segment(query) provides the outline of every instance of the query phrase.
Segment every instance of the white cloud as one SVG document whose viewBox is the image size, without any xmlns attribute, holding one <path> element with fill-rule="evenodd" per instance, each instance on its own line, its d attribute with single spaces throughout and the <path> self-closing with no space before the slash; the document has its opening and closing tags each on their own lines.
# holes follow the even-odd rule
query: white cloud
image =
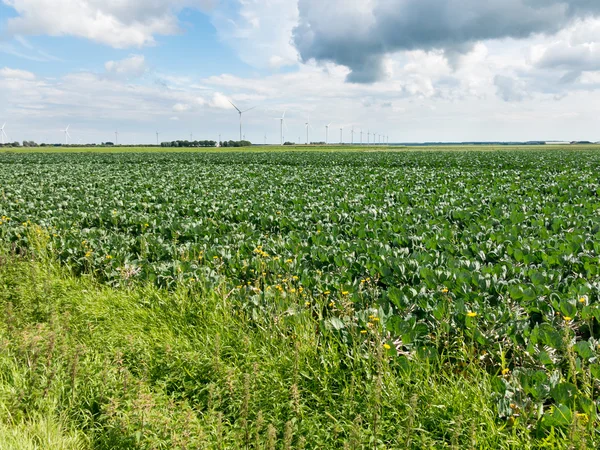
<svg viewBox="0 0 600 450">
<path fill-rule="evenodd" d="M 142 55 L 132 55 L 125 59 L 117 61 L 109 61 L 105 63 L 105 68 L 107 73 L 122 76 L 126 76 L 137 77 L 141 76 L 148 71 L 148 68 L 145 61 L 145 57 Z"/>
<path fill-rule="evenodd" d="M 180 31 L 176 13 L 185 7 L 203 9 L 213 6 L 213 0 L 37 0 L 2 0 L 4 4 L 13 8 L 19 16 L 8 19 L 6 29 L 10 35 L 50 35 L 54 36 L 69 35 L 85 38 L 117 48 L 138 47 L 154 44 L 154 35 L 170 35 Z"/>
<path fill-rule="evenodd" d="M 35 80 L 35 75 L 28 71 L 16 69 L 12 69 L 7 67 L 0 69 L 0 77 L 7 79 L 20 80 Z"/>
<path fill-rule="evenodd" d="M 212 15 L 212 21 L 221 39 L 237 51 L 241 59 L 251 66 L 268 69 L 277 69 L 299 63 L 297 51 L 291 42 L 293 29 L 297 23 L 299 14 L 297 0 L 232 0 L 234 1 L 221 2 Z"/>
</svg>

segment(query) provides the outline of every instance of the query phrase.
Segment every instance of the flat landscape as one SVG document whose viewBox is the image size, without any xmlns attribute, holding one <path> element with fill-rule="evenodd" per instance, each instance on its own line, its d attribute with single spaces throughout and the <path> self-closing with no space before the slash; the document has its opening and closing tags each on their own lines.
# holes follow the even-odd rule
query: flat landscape
<svg viewBox="0 0 600 450">
<path fill-rule="evenodd" d="M 0 152 L 0 304 L 5 312 L 0 331 L 0 422 L 5 435 L 24 442 L 27 436 L 49 436 L 69 448 L 598 448 L 597 397 L 600 381 L 600 146 L 387 148 L 263 147 L 240 151 L 212 150 L 165 152 L 158 148 L 51 148 Z"/>
</svg>

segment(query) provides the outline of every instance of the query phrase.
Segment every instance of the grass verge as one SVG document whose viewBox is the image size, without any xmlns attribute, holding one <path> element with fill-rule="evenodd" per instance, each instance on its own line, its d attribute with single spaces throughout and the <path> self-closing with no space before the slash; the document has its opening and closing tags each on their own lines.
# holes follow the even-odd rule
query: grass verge
<svg viewBox="0 0 600 450">
<path fill-rule="evenodd" d="M 346 449 L 463 448 L 527 449 L 532 448 L 597 448 L 593 427 L 576 420 L 569 426 L 538 433 L 515 417 L 508 421 L 499 419 L 492 388 L 493 378 L 475 363 L 460 367 L 445 362 L 389 357 L 378 341 L 360 345 L 340 339 L 337 334 L 320 332 L 314 313 L 291 297 L 260 318 L 249 316 L 230 301 L 227 292 L 208 291 L 199 283 L 170 292 L 142 286 L 117 290 L 84 277 L 76 277 L 50 260 L 4 255 L 0 257 L 0 405 L 0 449 L 130 449 L 251 449 L 341 448 Z"/>
</svg>

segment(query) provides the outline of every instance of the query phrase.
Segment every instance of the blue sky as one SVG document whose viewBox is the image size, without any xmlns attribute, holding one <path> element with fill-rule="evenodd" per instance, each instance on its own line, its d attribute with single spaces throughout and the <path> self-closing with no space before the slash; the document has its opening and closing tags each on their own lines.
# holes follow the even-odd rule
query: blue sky
<svg viewBox="0 0 600 450">
<path fill-rule="evenodd" d="M 330 141 L 339 141 L 340 127 L 348 143 L 354 127 L 357 142 L 362 128 L 364 141 L 372 130 L 397 142 L 489 140 L 600 140 L 596 119 L 600 113 L 600 7 L 580 0 L 552 0 L 532 6 L 527 0 L 502 1 L 448 0 L 443 9 L 435 1 L 395 0 L 148 0 L 0 0 L 0 124 L 6 122 L 9 139 L 57 142 L 63 138 L 60 130 L 70 123 L 73 142 L 100 142 L 113 139 L 118 128 L 121 143 L 153 143 L 158 130 L 162 140 L 189 138 L 191 132 L 196 139 L 237 139 L 237 115 L 229 100 L 243 108 L 258 107 L 244 117 L 244 135 L 254 142 L 280 142 L 279 116 L 286 110 L 285 140 L 305 140 L 305 123 L 310 116 L 310 140 L 325 141 L 325 125 L 331 122 Z M 492 16 L 496 26 L 488 26 Z"/>
</svg>

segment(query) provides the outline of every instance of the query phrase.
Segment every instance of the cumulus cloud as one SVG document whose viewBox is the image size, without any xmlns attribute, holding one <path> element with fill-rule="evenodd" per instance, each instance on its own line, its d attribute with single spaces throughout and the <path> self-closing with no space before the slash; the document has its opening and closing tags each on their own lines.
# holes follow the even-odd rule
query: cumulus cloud
<svg viewBox="0 0 600 450">
<path fill-rule="evenodd" d="M 357 0 L 350 2 L 346 0 L 299 0 L 299 22 L 293 33 L 294 42 L 303 60 L 329 61 L 348 67 L 351 71 L 346 79 L 351 82 L 370 83 L 383 79 L 385 75 L 384 55 L 400 51 L 415 50 L 443 50 L 450 64 L 456 66 L 461 55 L 469 51 L 476 42 L 508 38 L 520 39 L 541 33 L 551 34 L 556 33 L 576 20 L 600 15 L 600 2 L 591 0 L 485 0 Z"/>
<path fill-rule="evenodd" d="M 179 31 L 177 12 L 184 8 L 192 8 L 201 9 L 210 8 L 216 0 L 41 0 L 1 0 L 4 4 L 14 9 L 18 15 L 6 22 L 6 29 L 10 35 L 50 35 L 54 36 L 69 35 L 85 38 L 117 48 L 136 47 L 153 44 L 155 35 L 164 35 L 173 34 Z"/>
<path fill-rule="evenodd" d="M 138 77 L 147 72 L 148 68 L 145 61 L 145 57 L 142 55 L 132 55 L 125 59 L 117 61 L 109 61 L 105 63 L 105 68 L 107 73 L 120 76 L 133 77 Z"/>
<path fill-rule="evenodd" d="M 494 78 L 494 84 L 496 87 L 498 96 L 507 102 L 516 102 L 524 100 L 527 96 L 527 92 L 523 83 L 523 82 L 515 78 L 502 75 L 496 75 Z"/>
<path fill-rule="evenodd" d="M 298 60 L 297 51 L 291 42 L 292 31 L 298 21 L 298 0 L 231 0 L 221 2 L 212 15 L 212 21 L 222 41 L 235 49 L 243 61 L 255 67 L 274 69 L 297 64 Z"/>
</svg>

